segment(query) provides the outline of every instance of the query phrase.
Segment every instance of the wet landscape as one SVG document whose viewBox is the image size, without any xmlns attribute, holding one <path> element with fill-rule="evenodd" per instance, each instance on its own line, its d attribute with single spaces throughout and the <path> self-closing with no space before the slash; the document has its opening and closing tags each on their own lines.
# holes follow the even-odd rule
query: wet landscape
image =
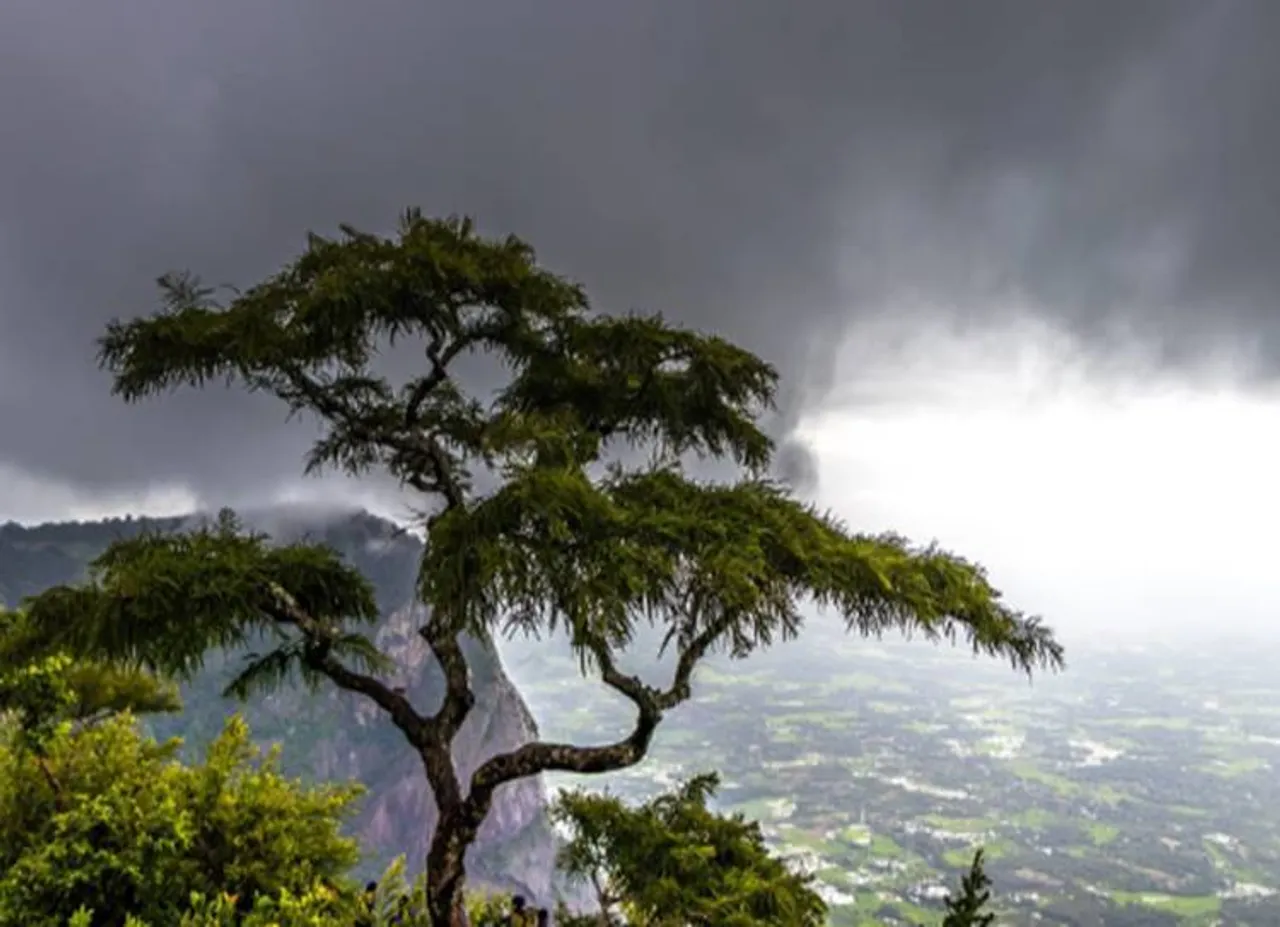
<svg viewBox="0 0 1280 927">
<path fill-rule="evenodd" d="M 694 700 L 668 717 L 645 764 L 607 780 L 610 790 L 641 798 L 689 774 L 714 768 L 723 778 L 719 805 L 760 821 L 776 848 L 819 879 L 834 924 L 938 923 L 941 898 L 983 845 L 1001 910 L 1010 923 L 1090 925 L 1280 924 L 1280 703 L 1280 648 L 1245 645 L 1073 648 L 1068 673 L 1029 681 L 1001 665 L 926 644 L 810 636 L 742 663 L 714 660 L 697 677 Z M 517 641 L 505 647 L 511 670 L 549 737 L 602 741 L 625 728 L 628 712 L 608 691 L 579 679 L 571 662 L 548 658 L 554 650 Z"/>
</svg>

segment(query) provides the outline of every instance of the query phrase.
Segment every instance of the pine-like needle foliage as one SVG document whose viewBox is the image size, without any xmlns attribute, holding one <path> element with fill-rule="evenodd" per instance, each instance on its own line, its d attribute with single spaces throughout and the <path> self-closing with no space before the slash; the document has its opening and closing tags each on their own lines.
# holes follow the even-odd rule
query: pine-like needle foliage
<svg viewBox="0 0 1280 927">
<path fill-rule="evenodd" d="M 318 667 L 326 660 L 345 658 L 366 669 L 386 668 L 386 660 L 366 637 L 345 629 L 348 622 L 370 623 L 378 617 L 373 591 L 367 581 L 326 547 L 315 545 L 269 546 L 264 536 L 244 531 L 235 516 L 224 510 L 213 524 L 182 534 L 147 533 L 114 544 L 91 564 L 88 583 L 54 588 L 24 603 L 32 645 L 47 651 L 60 651 L 103 662 L 120 674 L 133 666 L 167 677 L 188 678 L 202 667 L 206 655 L 215 648 L 241 646 L 267 635 L 279 641 L 279 647 L 265 654 L 253 654 L 241 673 L 228 683 L 228 693 L 241 696 L 278 686 L 297 670 L 311 684 L 324 678 Z"/>
<path fill-rule="evenodd" d="M 990 890 L 991 882 L 985 871 L 983 861 L 984 853 L 980 848 L 975 854 L 970 869 L 962 879 L 961 890 L 958 896 L 948 896 L 945 901 L 947 913 L 943 922 L 943 927 L 987 927 L 994 923 L 995 915 L 988 910 L 991 894 Z"/>
<path fill-rule="evenodd" d="M 759 825 L 738 814 L 720 816 L 707 806 L 719 785 L 718 775 L 697 776 L 677 788 L 639 806 L 629 806 L 616 797 L 582 790 L 562 793 L 552 813 L 556 820 L 567 826 L 573 836 L 560 852 L 559 863 L 567 875 L 593 888 L 604 919 L 610 924 L 701 925 L 720 927 L 817 927 L 825 922 L 827 907 L 813 888 L 813 877 L 796 874 L 769 852 Z"/>
<path fill-rule="evenodd" d="M 97 561 L 89 585 L 52 590 L 26 606 L 43 635 L 76 654 L 122 660 L 181 676 L 194 670 L 207 650 L 278 633 L 281 647 L 257 659 L 230 688 L 239 693 L 281 682 L 293 669 L 363 694 L 382 707 L 420 753 L 442 814 L 429 859 L 434 922 L 445 924 L 460 895 L 464 856 L 502 783 L 547 770 L 602 772 L 639 762 L 666 710 L 690 697 L 693 669 L 707 653 L 725 648 L 740 656 L 799 632 L 806 602 L 838 610 L 850 629 L 865 635 L 895 629 L 966 642 L 1025 671 L 1062 666 L 1062 649 L 1042 623 L 1007 606 L 979 566 L 934 547 L 916 547 L 897 537 L 855 534 L 765 478 L 774 445 L 757 423 L 773 402 L 778 376 L 770 364 L 716 336 L 685 330 L 656 315 L 611 316 L 592 311 L 581 288 L 542 268 L 524 241 L 484 238 L 464 219 L 433 220 L 411 210 L 389 238 L 343 227 L 337 237 L 310 236 L 304 253 L 277 273 L 221 304 L 190 275 L 161 278 L 166 307 L 153 316 L 111 323 L 99 345 L 116 393 L 129 401 L 217 380 L 279 397 L 291 411 L 317 417 L 323 430 L 306 461 L 307 471 L 335 467 L 357 476 L 378 469 L 423 495 L 428 545 L 418 588 L 432 616 L 419 631 L 445 674 L 445 698 L 429 716 L 376 676 L 381 656 L 345 623 L 372 620 L 375 608 L 368 586 L 322 547 L 271 548 L 226 517 L 215 528 L 180 537 L 151 536 L 117 545 Z M 459 635 L 502 625 L 535 630 L 566 625 L 578 657 L 636 706 L 636 726 L 626 738 L 602 747 L 536 742 L 491 759 L 460 784 L 448 748 L 475 701 Z M 618 671 L 615 657 L 642 621 L 659 624 L 678 655 L 675 676 L 658 688 Z M 458 359 L 487 353 L 506 370 L 507 380 L 494 394 L 472 394 L 456 375 Z M 399 386 L 380 373 L 379 351 L 402 340 L 422 348 L 421 369 Z M 724 486 L 692 480 L 682 465 L 693 455 L 734 461 L 745 471 L 740 482 Z"/>
<path fill-rule="evenodd" d="M 0 713 L 13 717 L 26 740 L 39 745 L 64 724 L 86 725 L 120 713 L 144 714 L 179 711 L 182 707 L 176 684 L 143 668 L 89 659 L 75 659 L 64 651 L 42 647 L 29 618 L 24 612 L 0 612 Z"/>
</svg>

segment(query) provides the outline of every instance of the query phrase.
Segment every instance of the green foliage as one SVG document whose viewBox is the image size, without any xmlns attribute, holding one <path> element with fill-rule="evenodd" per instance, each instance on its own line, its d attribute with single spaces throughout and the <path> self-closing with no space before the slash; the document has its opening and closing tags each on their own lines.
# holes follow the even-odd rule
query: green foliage
<svg viewBox="0 0 1280 927">
<path fill-rule="evenodd" d="M 127 711 L 136 715 L 178 712 L 183 708 L 177 687 L 172 681 L 160 678 L 144 670 L 100 662 L 82 660 L 73 662 L 67 667 L 65 679 L 73 699 L 70 711 L 72 720 L 78 722 L 90 722 L 115 714 Z"/>
<path fill-rule="evenodd" d="M 426 927 L 430 924 L 427 908 L 427 889 L 424 875 L 420 874 L 411 883 L 405 879 L 406 865 L 404 857 L 400 856 L 393 860 L 376 883 L 376 889 L 372 896 L 365 895 L 366 924 L 370 927 L 389 927 L 393 925 L 408 927 Z M 472 893 L 465 898 L 465 907 L 469 924 L 473 927 L 502 927 L 511 909 L 511 896 L 503 894 L 486 894 Z"/>
<path fill-rule="evenodd" d="M 813 889 L 811 878 L 795 874 L 769 852 L 758 824 L 746 821 L 741 815 L 720 815 L 708 809 L 708 802 L 718 785 L 717 775 L 697 776 L 680 787 L 636 808 L 615 797 L 583 791 L 563 793 L 552 814 L 571 829 L 574 838 L 562 849 L 559 861 L 567 875 L 593 885 L 602 909 L 614 918 L 621 912 L 628 924 L 655 927 L 692 924 L 725 927 L 815 927 L 825 922 L 826 906 Z"/>
<path fill-rule="evenodd" d="M 354 842 L 339 835 L 339 825 L 359 790 L 350 786 L 309 789 L 278 774 L 275 755 L 259 756 L 249 743 L 247 727 L 233 716 L 201 765 L 186 768 L 174 759 L 177 742 L 160 744 L 141 735 L 126 713 L 81 730 L 60 730 L 46 743 L 44 755 L 37 758 L 16 741 L 0 749 L 0 926 L 60 927 L 82 906 L 95 911 L 94 925 L 122 925 L 127 914 L 156 925 L 177 923 L 191 894 L 235 894 L 246 911 L 261 897 L 302 896 L 327 882 L 337 885 L 359 856 Z M 53 770 L 61 790 L 55 794 L 39 765 Z"/>
<path fill-rule="evenodd" d="M 133 914 L 125 914 L 121 927 L 156 927 L 173 922 L 178 927 L 426 927 L 429 923 L 425 905 L 425 879 L 420 875 L 412 882 L 406 881 L 404 856 L 395 858 L 376 882 L 376 890 L 370 894 L 345 881 L 320 880 L 302 892 L 285 887 L 275 894 L 258 893 L 248 907 L 240 896 L 229 891 L 193 892 L 183 901 L 178 918 L 170 922 L 152 922 Z M 512 906 L 510 896 L 471 894 L 465 902 L 470 927 L 502 927 Z M 66 922 L 67 927 L 93 927 L 104 922 L 92 908 L 83 904 Z"/>
<path fill-rule="evenodd" d="M 89 660 L 76 660 L 64 652 L 41 650 L 32 621 L 25 613 L 0 610 L 0 711 L 14 714 L 21 728 L 33 737 L 47 736 L 59 722 L 88 723 L 113 713 L 128 710 L 137 713 L 172 712 L 182 708 L 176 687 L 170 682 L 138 668 Z"/>
<path fill-rule="evenodd" d="M 1007 655 L 1018 669 L 1057 664 L 1062 652 L 1045 626 L 1006 607 L 979 567 L 935 548 L 917 549 L 899 537 L 851 535 L 835 520 L 790 497 L 785 487 L 759 479 L 728 486 L 696 482 L 669 466 L 636 473 L 618 470 L 594 482 L 584 471 L 555 471 L 532 467 L 513 474 L 500 490 L 466 508 L 452 511 L 436 524 L 422 570 L 424 596 L 430 601 L 455 603 L 454 610 L 482 625 L 503 617 L 530 630 L 567 619 L 581 648 L 603 638 L 611 647 L 628 644 L 637 614 L 664 617 L 682 650 L 701 635 L 739 655 L 795 634 L 802 624 L 800 605 L 805 599 L 837 608 L 858 632 L 875 635 L 896 628 L 953 639 L 963 631 L 976 651 Z"/>
<path fill-rule="evenodd" d="M 255 657 L 227 687 L 229 693 L 243 697 L 254 691 L 278 685 L 296 671 L 313 686 L 320 678 L 306 659 L 309 648 L 322 641 L 329 654 L 347 657 L 366 667 L 385 667 L 385 661 L 366 637 L 343 629 L 346 622 L 373 623 L 379 614 L 370 584 L 324 544 L 296 544 L 284 547 L 269 546 L 264 535 L 245 531 L 232 513 L 224 510 L 213 524 L 184 534 L 148 532 L 115 543 L 91 563 L 89 583 L 55 587 L 27 600 L 26 611 L 38 644 L 115 664 L 138 664 L 160 673 L 188 677 L 199 671 L 211 649 L 243 646 L 266 633 L 280 640 L 278 648 Z M 288 622 L 280 612 L 280 589 L 314 619 L 313 634 L 288 633 Z"/>
<path fill-rule="evenodd" d="M 310 467 L 337 465 L 357 474 L 380 464 L 405 483 L 445 499 L 449 512 L 433 524 L 420 587 L 425 601 L 459 621 L 487 627 L 504 618 L 523 624 L 569 621 L 581 651 L 626 640 L 637 612 L 669 618 L 674 638 L 690 640 L 707 628 L 714 644 L 744 650 L 796 631 L 798 601 L 807 597 L 838 607 L 863 634 L 895 627 L 953 638 L 963 631 L 977 650 L 1008 656 L 1018 668 L 1061 665 L 1061 649 L 1042 625 L 1004 606 L 980 568 L 933 548 L 915 549 L 896 537 L 861 537 L 791 499 L 783 488 L 755 478 L 728 488 L 685 479 L 676 462 L 686 453 L 733 458 L 758 475 L 768 465 L 774 448 L 755 420 L 772 402 L 778 376 L 769 364 L 719 338 L 679 329 L 658 316 L 610 316 L 590 312 L 583 290 L 541 268 L 525 242 L 481 238 L 467 219 L 432 220 L 410 210 L 393 238 L 343 228 L 340 238 L 309 237 L 307 250 L 291 265 L 222 306 L 190 275 L 161 278 L 168 307 L 156 316 L 111 324 L 100 343 L 101 361 L 114 375 L 114 391 L 131 400 L 221 377 L 280 397 L 294 410 L 318 414 L 326 429 L 310 456 Z M 192 607 L 157 596 L 129 604 L 130 620 L 112 625 L 118 639 L 133 633 L 132 654 L 146 638 L 180 668 L 199 658 L 202 648 L 234 638 L 261 610 L 253 595 L 214 594 L 194 577 L 174 576 L 168 587 L 216 606 L 202 632 L 174 640 L 172 616 Z M 506 386 L 488 403 L 465 394 L 448 367 L 460 354 L 494 351 L 512 374 Z M 411 337 L 426 343 L 426 370 L 397 392 L 370 367 L 380 342 Z M 589 470 L 612 439 L 651 448 L 657 465 L 595 479 Z M 136 576 L 144 558 L 131 546 L 97 565 L 107 593 L 141 592 L 116 573 Z M 217 579 L 239 589 L 259 555 L 250 543 L 245 562 L 221 536 Z M 321 561 L 302 558 L 288 579 L 330 592 L 352 587 Z M 485 498 L 468 495 L 475 466 L 496 468 L 505 478 L 502 488 Z M 161 556 L 172 575 L 179 556 L 196 563 L 198 550 L 170 547 Z M 273 679 L 291 658 L 283 652 L 262 668 Z M 308 606 L 305 590 L 280 582 Z"/>
<path fill-rule="evenodd" d="M 43 756 L 53 739 L 70 728 L 69 719 L 77 698 L 68 678 L 72 663 L 71 657 L 56 655 L 42 660 L 6 668 L 0 676 L 0 710 L 11 715 L 17 721 L 17 737 L 22 747 Z"/>
<path fill-rule="evenodd" d="M 995 921 L 995 915 L 988 910 L 991 895 L 990 888 L 991 882 L 984 869 L 983 862 L 983 852 L 980 848 L 975 854 L 969 871 L 962 878 L 961 891 L 958 896 L 948 896 L 945 903 L 947 912 L 942 927 L 988 927 Z"/>
<path fill-rule="evenodd" d="M 310 683 L 323 676 L 376 701 L 422 754 L 443 812 L 432 847 L 435 902 L 459 897 L 463 858 L 502 783 L 550 769 L 602 772 L 639 762 L 664 712 L 690 697 L 693 668 L 716 648 L 741 656 L 798 632 L 804 603 L 831 606 L 861 635 L 899 629 L 935 640 L 964 638 L 977 652 L 1006 657 L 1019 670 L 1062 667 L 1063 651 L 1044 624 L 1006 606 L 979 566 L 934 547 L 914 547 L 899 537 L 857 535 L 764 477 L 775 449 L 757 421 L 773 403 L 778 373 L 765 361 L 715 336 L 684 330 L 658 317 L 593 313 L 581 288 L 543 269 L 524 241 L 480 237 L 468 219 L 433 220 L 410 210 L 390 238 L 342 227 L 340 237 L 309 236 L 306 251 L 276 274 L 221 304 L 190 275 L 161 278 L 166 307 L 152 317 L 111 323 L 98 346 L 116 393 L 129 401 L 218 379 L 276 396 L 294 412 L 318 416 L 323 429 L 307 460 L 308 472 L 333 466 L 356 475 L 378 468 L 427 497 L 427 545 L 417 590 L 432 616 L 421 632 L 443 670 L 448 687 L 436 713 L 425 717 L 378 679 L 354 672 L 343 657 L 371 669 L 384 665 L 373 645 L 343 624 L 376 616 L 370 587 L 327 548 L 303 544 L 271 549 L 225 514 L 214 528 L 179 537 L 147 535 L 120 541 L 94 563 L 88 585 L 57 587 L 26 605 L 46 645 L 82 658 L 136 663 L 166 674 L 189 675 L 209 651 L 275 632 L 283 643 L 251 664 L 229 687 L 235 695 L 280 684 L 296 670 Z M 464 631 L 484 634 L 502 623 L 534 632 L 564 624 L 579 658 L 637 706 L 637 728 L 622 742 L 598 748 L 535 743 L 483 763 L 466 789 L 456 779 L 449 746 L 475 700 L 457 637 Z M 617 672 L 614 658 L 643 620 L 658 624 L 678 653 L 676 676 L 664 690 Z M 473 353 L 493 354 L 508 373 L 507 383 L 488 398 L 469 394 L 455 375 L 454 361 Z M 413 339 L 423 348 L 423 369 L 399 388 L 378 374 L 373 363 L 383 345 Z M 730 486 L 693 480 L 683 467 L 694 456 L 733 460 L 747 472 Z M 616 449 L 647 449 L 648 462 L 624 467 Z M 475 492 L 476 476 L 498 477 L 493 492 Z"/>
<path fill-rule="evenodd" d="M 358 921 L 359 902 L 351 890 L 341 893 L 319 883 L 301 895 L 284 888 L 277 896 L 258 895 L 249 911 L 245 911 L 237 896 L 225 893 L 207 896 L 199 892 L 192 893 L 179 919 L 172 922 L 177 927 L 353 927 Z M 91 908 L 81 907 L 68 923 L 68 927 L 93 927 L 95 913 Z M 129 914 L 123 922 L 123 927 L 161 927 L 160 923 L 153 923 Z"/>
</svg>

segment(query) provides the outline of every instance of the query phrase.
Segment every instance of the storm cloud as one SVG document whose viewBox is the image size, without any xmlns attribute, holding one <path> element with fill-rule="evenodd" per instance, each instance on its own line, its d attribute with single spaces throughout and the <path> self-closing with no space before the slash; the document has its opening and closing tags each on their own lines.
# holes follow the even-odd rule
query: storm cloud
<svg viewBox="0 0 1280 927">
<path fill-rule="evenodd" d="M 386 231 L 404 206 L 473 215 L 484 230 L 528 237 L 548 265 L 585 283 L 599 309 L 651 309 L 737 338 L 779 365 L 788 379 L 782 431 L 833 382 L 835 349 L 855 321 L 890 316 L 973 325 L 1028 311 L 1054 319 L 1102 352 L 1131 337 L 1155 346 L 1169 365 L 1191 365 L 1209 348 L 1234 340 L 1280 367 L 1280 124 L 1273 101 L 1280 98 L 1280 5 L 1268 0 L 907 3 L 829 0 L 610 0 L 385 0 L 363 4 L 325 0 L 115 0 L 6 0 L 0 21 L 0 462 L 71 485 L 113 493 L 155 482 L 187 482 L 205 499 L 248 499 L 297 473 L 308 430 L 283 426 L 280 407 L 217 389 L 124 407 L 93 362 L 93 341 L 108 318 L 151 311 L 156 275 L 187 266 L 211 281 L 250 284 L 298 251 L 304 230 L 330 231 L 339 221 Z M 808 467 L 799 450 L 786 458 L 798 474 Z"/>
</svg>

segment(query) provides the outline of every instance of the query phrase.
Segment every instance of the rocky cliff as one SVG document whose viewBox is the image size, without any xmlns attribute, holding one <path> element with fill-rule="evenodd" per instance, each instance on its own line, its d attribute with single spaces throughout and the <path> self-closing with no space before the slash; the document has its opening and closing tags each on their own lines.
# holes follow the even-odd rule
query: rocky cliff
<svg viewBox="0 0 1280 927">
<path fill-rule="evenodd" d="M 219 695 L 244 654 L 226 652 L 213 655 L 201 675 L 183 689 L 185 709 L 182 715 L 151 721 L 156 736 L 183 736 L 189 750 L 199 750 L 219 731 L 227 712 L 242 710 L 258 740 L 283 744 L 282 764 L 290 773 L 312 779 L 359 779 L 369 790 L 351 827 L 370 855 L 362 868 L 372 874 L 401 852 L 415 872 L 420 869 L 436 811 L 417 757 L 407 750 L 399 732 L 366 700 L 327 686 L 314 693 L 294 687 L 239 705 Z M 371 579 L 384 617 L 374 636 L 378 644 L 400 667 L 395 683 L 404 686 L 418 708 L 430 710 L 441 698 L 439 670 L 414 630 L 422 614 L 413 602 L 413 583 L 422 549 L 420 542 L 385 521 L 363 513 L 317 515 L 284 509 L 249 515 L 248 522 L 281 542 L 303 537 L 329 544 Z M 130 519 L 99 522 L 0 527 L 0 600 L 12 607 L 23 597 L 53 585 L 80 580 L 89 561 L 116 538 L 134 535 L 145 528 L 176 531 L 190 524 L 186 519 Z M 468 863 L 473 880 L 543 898 L 551 897 L 555 842 L 546 818 L 546 795 L 540 778 L 509 784 L 499 797 Z M 455 743 L 459 771 L 465 776 L 490 755 L 519 746 L 537 735 L 534 719 L 506 673 L 492 641 L 471 639 L 465 641 L 478 702 Z"/>
</svg>

